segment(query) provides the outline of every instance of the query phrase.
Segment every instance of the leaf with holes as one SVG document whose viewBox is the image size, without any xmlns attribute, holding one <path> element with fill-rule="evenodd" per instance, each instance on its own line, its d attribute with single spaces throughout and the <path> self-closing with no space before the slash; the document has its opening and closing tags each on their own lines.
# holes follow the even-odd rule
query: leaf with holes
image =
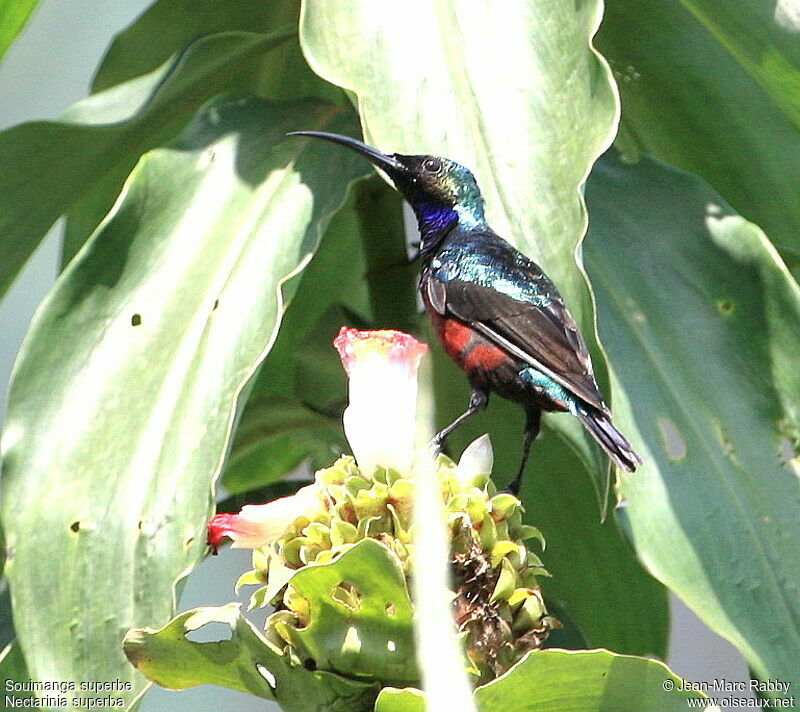
<svg viewBox="0 0 800 712">
<path fill-rule="evenodd" d="M 184 689 L 203 684 L 214 684 L 279 702 L 286 712 L 305 712 L 322 708 L 331 712 L 366 712 L 372 709 L 378 685 L 344 678 L 328 672 L 308 670 L 270 642 L 248 621 L 240 615 L 238 603 L 225 606 L 197 608 L 180 614 L 159 630 L 143 628 L 130 631 L 125 638 L 124 649 L 129 661 L 153 682 L 170 689 Z M 188 638 L 196 632 L 208 638 L 202 642 Z M 226 634 L 222 639 L 215 629 L 220 625 L 225 626 Z"/>
<path fill-rule="evenodd" d="M 358 157 L 344 157 L 333 147 L 284 140 L 284 134 L 302 123 L 346 133 L 358 132 L 350 110 L 316 102 L 273 104 L 250 98 L 226 98 L 209 105 L 177 143 L 147 154 L 135 169 L 116 208 L 63 274 L 39 310 L 16 365 L 4 435 L 2 518 L 9 550 L 8 570 L 20 644 L 34 679 L 78 680 L 129 679 L 137 693 L 145 682 L 128 665 L 118 644 L 130 627 L 159 623 L 173 614 L 175 582 L 192 568 L 205 549 L 205 526 L 212 507 L 211 487 L 226 453 L 239 393 L 273 342 L 285 299 L 284 283 L 308 262 L 333 211 L 343 202 L 348 184 L 366 169 Z"/>
<path fill-rule="evenodd" d="M 305 0 L 301 17 L 301 44 L 311 67 L 322 77 L 354 93 L 366 139 L 385 151 L 444 154 L 473 168 L 487 202 L 488 218 L 495 229 L 539 262 L 556 282 L 590 343 L 595 337 L 590 291 L 574 255 L 587 221 L 579 188 L 596 156 L 611 142 L 616 129 L 617 99 L 607 64 L 592 50 L 591 39 L 600 21 L 601 7 L 599 0 L 563 3 L 546 0 L 511 0 L 493 4 L 459 0 L 413 0 L 385 5 L 377 12 L 373 0 Z M 574 419 L 554 417 L 547 422 L 578 448 L 601 487 L 605 484 L 606 460 Z M 601 354 L 595 351 L 595 366 L 602 381 L 604 368 Z"/>
<path fill-rule="evenodd" d="M 610 154 L 597 165 L 586 188 L 591 220 L 585 255 L 598 298 L 600 331 L 616 376 L 615 400 L 621 425 L 630 430 L 647 463 L 641 471 L 622 479 L 619 493 L 628 505 L 618 513 L 641 558 L 653 574 L 673 590 L 714 630 L 738 645 L 757 675 L 800 685 L 800 485 L 797 450 L 800 427 L 800 375 L 796 367 L 800 344 L 800 289 L 761 230 L 740 217 L 700 180 L 648 159 L 629 166 Z"/>
<path fill-rule="evenodd" d="M 377 679 L 385 682 L 416 682 L 419 678 L 415 660 L 412 616 L 413 612 L 405 577 L 398 557 L 375 539 L 363 539 L 332 562 L 307 566 L 295 573 L 289 583 L 289 596 L 294 600 L 301 599 L 308 619 L 303 626 L 281 625 L 282 632 L 305 658 L 313 661 L 317 668 L 355 677 Z"/>
</svg>

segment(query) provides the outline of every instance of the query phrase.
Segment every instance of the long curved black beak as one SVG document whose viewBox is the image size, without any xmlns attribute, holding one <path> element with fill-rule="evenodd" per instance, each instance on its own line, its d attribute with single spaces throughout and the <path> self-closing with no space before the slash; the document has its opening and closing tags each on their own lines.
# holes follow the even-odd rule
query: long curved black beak
<svg viewBox="0 0 800 712">
<path fill-rule="evenodd" d="M 322 139 L 345 146 L 359 153 L 365 157 L 377 167 L 385 171 L 388 176 L 394 180 L 408 175 L 410 170 L 393 155 L 385 154 L 370 146 L 350 137 L 331 133 L 315 131 L 295 131 L 287 134 L 289 136 L 307 136 Z"/>
</svg>

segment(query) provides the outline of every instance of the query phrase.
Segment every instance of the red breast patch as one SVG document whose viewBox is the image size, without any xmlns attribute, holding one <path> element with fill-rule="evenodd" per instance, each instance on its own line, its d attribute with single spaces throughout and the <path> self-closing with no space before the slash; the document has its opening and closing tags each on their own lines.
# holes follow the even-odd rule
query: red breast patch
<svg viewBox="0 0 800 712">
<path fill-rule="evenodd" d="M 458 361 L 469 345 L 474 333 L 472 329 L 467 325 L 459 320 L 452 318 L 444 318 L 438 325 L 439 335 L 447 354 Z"/>
<path fill-rule="evenodd" d="M 480 369 L 484 371 L 490 371 L 498 367 L 506 361 L 509 357 L 503 350 L 490 344 L 478 344 L 467 353 L 464 359 L 464 368 L 468 371 Z"/>
</svg>

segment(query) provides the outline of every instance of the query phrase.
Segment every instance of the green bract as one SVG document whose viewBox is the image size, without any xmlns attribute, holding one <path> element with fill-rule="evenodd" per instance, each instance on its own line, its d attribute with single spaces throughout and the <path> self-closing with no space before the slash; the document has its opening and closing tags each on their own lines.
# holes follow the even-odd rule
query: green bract
<svg viewBox="0 0 800 712">
<path fill-rule="evenodd" d="M 268 640 L 313 669 L 322 669 L 360 678 L 369 677 L 387 683 L 412 683 L 420 679 L 414 661 L 412 617 L 409 583 L 414 574 L 413 479 L 390 469 L 379 469 L 374 476 L 364 476 L 351 456 L 342 456 L 332 467 L 316 472 L 320 507 L 295 519 L 280 539 L 253 552 L 254 569 L 244 574 L 236 585 L 263 584 L 252 596 L 251 607 L 275 604 L 277 609 L 266 622 Z M 441 455 L 438 460 L 440 482 L 451 536 L 455 615 L 472 673 L 483 681 L 503 673 L 528 650 L 539 648 L 557 621 L 547 615 L 537 577 L 547 574 L 540 560 L 523 542 L 534 537 L 544 542 L 538 529 L 522 524 L 521 501 L 507 493 L 498 493 L 488 474 L 464 478 L 450 459 Z M 361 550 L 359 556 L 347 556 L 356 546 Z"/>
</svg>

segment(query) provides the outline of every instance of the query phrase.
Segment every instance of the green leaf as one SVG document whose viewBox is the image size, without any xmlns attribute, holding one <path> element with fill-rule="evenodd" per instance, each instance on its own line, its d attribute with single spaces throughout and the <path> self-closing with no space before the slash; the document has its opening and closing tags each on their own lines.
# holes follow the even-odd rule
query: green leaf
<svg viewBox="0 0 800 712">
<path fill-rule="evenodd" d="M 25 660 L 17 640 L 6 644 L 0 654 L 0 677 L 3 681 L 3 693 L 7 709 L 13 706 L 7 702 L 9 697 L 16 701 L 35 697 L 31 690 L 15 689 L 13 683 L 23 683 L 30 682 L 31 678 L 26 666 Z"/>
<path fill-rule="evenodd" d="M 25 25 L 33 11 L 38 4 L 40 0 L 0 0 L 0 60 L 1 60 Z"/>
<path fill-rule="evenodd" d="M 601 523 L 594 507 L 594 493 L 579 459 L 549 432 L 536 445 L 523 492 L 526 509 L 525 519 L 543 532 L 547 547 L 541 555 L 552 578 L 542 579 L 542 587 L 546 595 L 559 601 L 591 647 L 604 647 L 619 653 L 655 656 L 666 660 L 670 628 L 668 595 L 666 589 L 648 574 L 611 516 Z M 517 442 L 511 460 L 519 456 L 521 422 L 517 421 L 517 428 L 507 429 L 508 434 Z"/>
<path fill-rule="evenodd" d="M 646 463 L 643 469 L 622 479 L 619 491 L 628 506 L 619 512 L 640 557 L 652 573 L 680 596 L 710 627 L 739 646 L 758 675 L 800 685 L 800 566 L 796 565 L 800 542 L 800 485 L 797 455 L 800 388 L 796 363 L 800 345 L 800 290 L 761 231 L 738 216 L 700 180 L 648 159 L 629 166 L 610 155 L 598 164 L 586 188 L 591 220 L 585 253 L 598 298 L 601 332 L 617 381 L 615 393 L 620 425 L 630 432 Z"/>
<path fill-rule="evenodd" d="M 97 93 L 155 70 L 174 54 L 201 37 L 212 34 L 236 31 L 264 34 L 297 23 L 298 10 L 295 3 L 285 0 L 255 3 L 250 0 L 227 0 L 223 3 L 213 0 L 157 0 L 127 28 L 115 36 L 107 51 L 93 80 L 92 92 Z"/>
<path fill-rule="evenodd" d="M 241 33 L 227 33 L 201 39 L 180 55 L 149 75 L 80 102 L 67 111 L 61 122 L 36 122 L 19 125 L 0 133 L 0 198 L 0 233 L 2 240 L 0 267 L 0 296 L 4 293 L 41 238 L 59 216 L 71 209 L 78 200 L 100 186 L 112 202 L 122 183 L 142 154 L 176 135 L 189 121 L 202 103 L 222 90 L 252 90 L 259 86 L 259 75 L 270 68 L 270 50 L 291 41 L 292 30 L 269 36 Z"/>
<path fill-rule="evenodd" d="M 231 457 L 223 476 L 223 485 L 233 492 L 272 481 L 284 475 L 310 455 L 314 467 L 329 466 L 336 453 L 345 449 L 341 417 L 346 401 L 347 379 L 332 342 L 341 325 L 363 326 L 370 313 L 365 274 L 366 266 L 360 242 L 360 229 L 354 207 L 357 190 L 352 190 L 344 205 L 332 219 L 316 253 L 301 277 L 284 288 L 295 287 L 294 295 L 283 320 L 275 343 L 254 381 L 233 441 Z M 284 417 L 270 409 L 269 403 L 284 403 Z M 343 280 L 342 274 L 350 275 L 351 279 Z M 356 318 L 353 312 L 365 315 Z"/>
<path fill-rule="evenodd" d="M 682 0 L 683 4 L 708 28 L 739 62 L 766 90 L 777 104 L 800 129 L 800 44 L 797 40 L 797 34 L 800 29 L 800 17 L 795 3 L 790 0 L 754 0 L 744 3 L 733 0 Z"/>
<path fill-rule="evenodd" d="M 375 712 L 426 712 L 425 699 L 421 691 L 413 688 L 408 688 L 400 689 L 387 687 L 382 689 L 375 703 Z"/>
<path fill-rule="evenodd" d="M 118 645 L 129 627 L 163 621 L 173 613 L 175 581 L 186 575 L 205 549 L 205 526 L 212 509 L 212 484 L 226 453 L 238 395 L 274 339 L 283 306 L 282 283 L 300 271 L 314 251 L 332 212 L 342 203 L 349 182 L 364 171 L 363 163 L 329 147 L 282 139 L 300 123 L 351 134 L 357 130 L 351 111 L 315 102 L 272 104 L 253 99 L 227 98 L 208 106 L 177 143 L 147 154 L 134 170 L 114 211 L 67 268 L 37 313 L 15 369 L 4 435 L 2 518 L 10 553 L 7 565 L 19 638 L 32 675 L 38 679 L 79 680 L 131 679 L 139 690 L 144 681 L 130 670 Z"/>
<path fill-rule="evenodd" d="M 545 594 L 559 602 L 592 646 L 603 647 L 622 653 L 665 656 L 669 632 L 667 590 L 646 573 L 611 517 L 601 524 L 597 511 L 595 494 L 586 470 L 580 459 L 551 432 L 544 432 L 533 446 L 521 494 L 526 509 L 525 521 L 540 529 L 548 544 L 541 558 L 552 577 L 541 581 Z M 485 432 L 490 432 L 495 458 L 493 478 L 498 487 L 504 487 L 516 474 L 521 454 L 524 416 L 517 405 L 495 398 L 487 412 L 462 425 L 447 441 L 456 458 L 466 445 Z M 467 401 L 469 391 L 466 379 L 438 348 L 433 354 L 437 403 L 444 421 L 461 413 Z M 536 542 L 528 542 L 536 553 Z"/>
<path fill-rule="evenodd" d="M 575 650 L 589 648 L 590 646 L 585 636 L 568 614 L 562 605 L 550 597 L 546 597 L 545 602 L 548 613 L 560 622 L 561 627 L 551 630 L 541 649 L 555 648 Z M 657 620 L 662 609 L 657 606 L 655 611 Z M 546 588 L 550 579 L 544 581 Z"/>
<path fill-rule="evenodd" d="M 226 466 L 223 484 L 228 491 L 234 494 L 274 482 L 297 467 L 302 461 L 311 455 L 315 466 L 329 465 L 336 455 L 344 451 L 345 445 L 341 421 L 317 413 L 295 401 L 277 398 L 248 399 L 245 415 L 238 426 L 229 462 Z"/>
<path fill-rule="evenodd" d="M 4 575 L 0 580 L 0 649 L 4 649 L 7 645 L 13 641 L 15 637 L 12 614 L 10 593 L 7 580 Z"/>
<path fill-rule="evenodd" d="M 417 320 L 415 266 L 407 260 L 400 199 L 395 191 L 375 176 L 356 184 L 344 207 L 334 216 L 315 256 L 303 274 L 274 346 L 256 378 L 234 440 L 231 459 L 222 478 L 224 486 L 234 492 L 278 479 L 310 455 L 312 467 L 328 466 L 334 453 L 346 451 L 340 417 L 346 404 L 347 378 L 332 342 L 343 324 L 363 328 L 377 327 L 409 330 Z M 269 406 L 276 401 L 285 403 L 284 416 Z"/>
<path fill-rule="evenodd" d="M 702 693 L 678 690 L 682 681 L 660 662 L 637 657 L 618 655 L 604 650 L 584 651 L 544 650 L 530 653 L 502 677 L 476 690 L 475 697 L 481 712 L 526 712 L 532 710 L 539 712 L 672 712 L 687 708 L 687 700 L 705 697 Z"/>
<path fill-rule="evenodd" d="M 253 388 L 253 397 L 277 396 L 296 399 L 322 410 L 331 405 L 331 411 L 344 409 L 346 396 L 346 377 L 338 355 L 331 344 L 341 325 L 353 321 L 353 313 L 361 315 L 361 320 L 370 320 L 371 313 L 365 276 L 367 269 L 360 238 L 360 227 L 354 210 L 358 183 L 350 193 L 345 204 L 332 219 L 317 252 L 300 279 L 273 349 L 268 356 Z M 314 364 L 335 377 L 335 384 L 327 386 L 323 395 L 305 380 Z M 318 352 L 322 347 L 327 358 L 320 364 L 320 352 L 313 358 L 306 357 L 310 349 Z M 370 167 L 364 164 L 364 174 L 369 175 Z"/>
<path fill-rule="evenodd" d="M 133 664 L 151 680 L 162 686 L 173 689 L 183 689 L 203 684 L 213 684 L 248 693 L 279 702 L 286 712 L 304 712 L 324 709 L 333 712 L 365 712 L 372 709 L 378 685 L 348 679 L 323 671 L 309 671 L 273 645 L 248 621 L 240 615 L 237 603 L 225 606 L 197 608 L 179 615 L 159 630 L 136 629 L 129 632 L 124 643 L 125 653 Z M 186 636 L 213 624 L 223 624 L 227 629 L 227 637 L 199 643 Z M 212 636 L 220 637 L 213 627 L 209 632 Z"/>
<path fill-rule="evenodd" d="M 103 59 L 93 82 L 92 92 L 100 92 L 153 71 L 176 54 L 182 53 L 199 38 L 221 33 L 236 32 L 264 35 L 291 29 L 293 36 L 290 40 L 271 49 L 268 62 L 251 75 L 254 81 L 248 83 L 249 66 L 238 66 L 229 75 L 230 91 L 246 89 L 264 98 L 279 100 L 314 98 L 341 104 L 346 101 L 341 90 L 319 79 L 308 67 L 302 55 L 296 35 L 300 6 L 291 0 L 272 0 L 267 3 L 254 3 L 250 0 L 227 0 L 223 3 L 213 0 L 158 0 L 130 26 L 116 36 Z M 66 228 L 63 264 L 67 263 L 110 208 L 119 192 L 124 175 L 112 175 L 70 209 Z"/>
<path fill-rule="evenodd" d="M 605 650 L 581 651 L 546 650 L 531 652 L 504 675 L 476 690 L 475 697 L 480 712 L 620 712 L 674 712 L 687 707 L 687 699 L 704 699 L 703 693 L 679 690 L 682 680 L 661 663 L 637 657 L 618 655 Z M 424 698 L 420 690 L 384 688 L 376 701 L 375 712 L 424 712 L 426 708 Z"/>
<path fill-rule="evenodd" d="M 344 105 L 341 91 L 321 80 L 311 72 L 303 58 L 296 35 L 296 7 L 277 11 L 280 3 L 271 3 L 272 10 L 258 28 L 261 38 L 290 34 L 285 41 L 266 47 L 263 56 L 239 59 L 245 63 L 240 67 L 236 58 L 231 58 L 236 64 L 221 67 L 219 76 L 213 71 L 190 90 L 190 102 L 183 104 L 177 103 L 169 108 L 177 114 L 171 129 L 150 137 L 152 141 L 146 148 L 160 145 L 191 119 L 199 103 L 218 93 L 245 91 L 263 98 L 284 101 L 294 99 L 318 99 Z M 110 209 L 117 197 L 131 166 L 119 166 L 108 171 L 96 185 L 70 208 L 65 230 L 62 265 L 68 262 Z M 170 44 L 162 45 L 158 37 L 181 41 L 181 34 L 175 35 L 178 25 L 173 23 L 176 4 L 171 2 L 166 18 L 156 13 L 165 26 L 152 28 L 148 12 L 140 20 L 153 35 L 145 35 L 137 30 L 138 22 L 130 30 L 132 34 L 119 51 L 115 51 L 101 69 L 108 67 L 110 73 L 118 63 L 123 74 L 136 65 L 139 59 L 148 55 L 148 39 L 155 41 L 162 50 L 169 50 Z M 104 92 L 92 100 L 85 101 L 72 110 L 71 118 L 92 123 L 97 121 L 96 105 L 112 107 L 114 112 L 124 115 L 128 110 L 126 91 Z M 174 48 L 178 56 L 194 52 L 194 44 L 177 44 Z M 187 43 L 195 38 L 187 36 L 199 18 L 192 15 L 194 19 L 185 30 L 183 40 Z M 224 43 L 229 33 L 221 32 L 216 35 L 224 52 L 231 51 Z M 186 80 L 185 68 L 179 68 L 180 72 L 175 78 L 178 84 Z M 141 81 L 132 79 L 122 87 L 137 87 Z M 279 24 L 285 16 L 291 21 L 288 26 Z M 124 150 L 131 150 L 131 145 L 125 145 Z"/>
<path fill-rule="evenodd" d="M 317 668 L 355 677 L 378 679 L 384 682 L 416 682 L 419 678 L 414 650 L 413 610 L 400 560 L 381 543 L 372 539 L 363 539 L 332 562 L 304 567 L 296 572 L 289 582 L 290 589 L 308 602 L 309 611 L 307 625 L 287 628 L 293 646 L 313 660 Z"/>
<path fill-rule="evenodd" d="M 358 185 L 355 206 L 358 219 L 359 234 L 365 257 L 365 274 L 373 317 L 378 328 L 412 331 L 417 327 L 418 304 L 417 291 L 417 266 L 408 257 L 401 197 L 398 192 L 377 177 Z"/>
<path fill-rule="evenodd" d="M 341 326 L 373 327 L 409 329 L 416 319 L 415 267 L 407 260 L 400 199 L 397 194 L 375 175 L 356 184 L 344 207 L 334 217 L 315 256 L 303 274 L 273 347 L 256 379 L 234 441 L 231 461 L 225 471 L 223 482 L 232 491 L 274 480 L 311 455 L 313 468 L 328 465 L 335 450 L 346 451 L 340 417 L 346 404 L 347 378 L 332 343 Z M 287 438 L 257 437 L 266 425 L 264 404 L 277 399 L 292 403 L 293 418 L 289 412 L 285 420 L 267 415 L 272 428 L 287 429 Z M 310 426 L 297 431 L 298 419 Z M 315 425 L 324 422 L 329 426 L 326 430 Z M 342 281 L 343 273 L 351 277 Z"/>
<path fill-rule="evenodd" d="M 311 67 L 321 76 L 355 95 L 366 139 L 384 150 L 415 154 L 425 152 L 449 156 L 473 169 L 486 199 L 489 219 L 495 229 L 539 262 L 555 281 L 590 342 L 595 337 L 590 291 L 574 256 L 587 222 L 579 189 L 594 159 L 610 143 L 616 130 L 617 100 L 607 64 L 592 50 L 591 41 L 600 19 L 600 2 L 555 3 L 550 0 L 517 0 L 496 4 L 411 0 L 374 12 L 372 0 L 320 0 L 304 3 L 301 18 L 301 44 Z M 578 424 L 569 419 L 548 420 L 583 453 L 596 478 L 603 480 L 607 462 Z M 603 363 L 598 354 L 595 365 L 602 379 Z"/>
<path fill-rule="evenodd" d="M 720 43 L 716 37 L 699 23 L 678 0 L 608 0 L 597 43 L 615 71 L 622 99 L 622 136 L 626 142 L 675 166 L 701 176 L 738 211 L 761 226 L 784 253 L 800 259 L 800 193 L 797 189 L 800 161 L 798 125 Z"/>
</svg>

